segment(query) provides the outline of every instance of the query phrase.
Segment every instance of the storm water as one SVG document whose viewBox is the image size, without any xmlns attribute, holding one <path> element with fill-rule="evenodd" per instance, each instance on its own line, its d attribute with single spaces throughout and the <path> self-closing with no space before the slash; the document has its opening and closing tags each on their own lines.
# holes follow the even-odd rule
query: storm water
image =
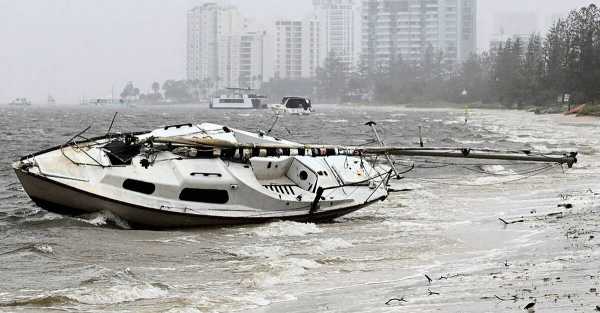
<svg viewBox="0 0 600 313">
<path fill-rule="evenodd" d="M 417 167 L 391 186 L 398 190 L 389 199 L 327 224 L 276 222 L 262 225 L 162 231 L 132 230 L 126 222 L 108 212 L 68 218 L 39 209 L 25 194 L 9 164 L 20 157 L 64 142 L 91 124 L 90 136 L 105 133 L 115 111 L 119 111 L 113 131 L 121 132 L 151 129 L 170 124 L 212 122 L 252 131 L 270 129 L 274 115 L 268 111 L 221 111 L 192 106 L 89 107 L 81 106 L 31 107 L 0 107 L 0 133 L 2 137 L 0 155 L 0 312 L 463 312 L 519 312 L 528 302 L 535 302 L 537 312 L 591 311 L 600 301 L 600 241 L 598 237 L 600 182 L 600 120 L 552 115 L 537 115 L 521 111 L 469 110 L 466 125 L 464 109 L 415 109 L 394 107 L 317 106 L 315 115 L 282 117 L 272 131 L 279 137 L 310 143 L 331 143 L 362 145 L 374 138 L 364 122 L 376 121 L 387 144 L 418 147 L 420 125 L 425 146 L 455 146 L 538 150 L 544 153 L 559 149 L 580 151 L 579 163 L 572 169 L 553 167 L 535 173 L 540 166 L 497 162 L 476 164 L 457 160 L 401 160 L 400 170 L 407 170 L 416 161 Z"/>
</svg>

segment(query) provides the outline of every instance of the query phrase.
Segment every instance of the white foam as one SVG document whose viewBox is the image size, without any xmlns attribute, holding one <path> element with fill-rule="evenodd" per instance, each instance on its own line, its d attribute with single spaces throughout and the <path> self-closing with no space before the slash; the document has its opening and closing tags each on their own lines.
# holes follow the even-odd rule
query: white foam
<svg viewBox="0 0 600 313">
<path fill-rule="evenodd" d="M 453 139 L 455 142 L 467 145 L 477 144 L 481 144 L 485 142 L 486 141 L 478 140 L 469 140 Z"/>
<path fill-rule="evenodd" d="M 479 177 L 471 181 L 467 181 L 463 184 L 471 186 L 490 185 L 508 183 L 513 182 L 519 179 L 523 178 L 523 176 L 514 175 L 512 176 L 495 176 L 483 177 Z"/>
<path fill-rule="evenodd" d="M 54 252 L 53 247 L 47 244 L 35 244 L 33 248 L 37 251 L 42 253 L 45 254 L 53 254 Z"/>
<path fill-rule="evenodd" d="M 545 145 L 539 144 L 537 145 L 532 145 L 532 147 L 536 152 L 545 153 L 550 153 L 553 151 Z"/>
<path fill-rule="evenodd" d="M 321 241 L 319 245 L 316 249 L 319 253 L 323 253 L 329 251 L 347 248 L 354 246 L 349 242 L 341 238 L 329 238 L 327 239 L 321 240 Z"/>
<path fill-rule="evenodd" d="M 274 260 L 268 263 L 268 271 L 255 273 L 250 286 L 265 288 L 273 287 L 277 285 L 295 282 L 299 282 L 303 280 L 308 270 L 319 268 L 322 265 L 315 261 L 306 259 L 293 258 Z"/>
<path fill-rule="evenodd" d="M 255 234 L 260 237 L 271 237 L 294 236 L 304 236 L 310 234 L 322 233 L 322 231 L 316 224 L 310 223 L 302 223 L 287 221 L 280 222 L 275 222 L 258 228 L 254 230 Z"/>
<path fill-rule="evenodd" d="M 503 174 L 507 173 L 506 169 L 501 165 L 485 165 L 481 167 L 482 169 L 483 170 L 489 173 L 498 174 Z"/>
<path fill-rule="evenodd" d="M 120 228 L 125 229 L 131 229 L 130 225 L 126 221 L 107 210 L 99 212 L 93 213 L 81 216 L 79 219 L 80 220 L 93 225 L 98 226 L 102 226 L 106 225 L 110 222 Z"/>
<path fill-rule="evenodd" d="M 142 285 L 119 285 L 106 288 L 87 288 L 76 290 L 71 294 L 66 296 L 84 304 L 100 305 L 98 304 L 114 304 L 145 299 L 154 299 L 164 297 L 168 295 L 168 291 L 148 284 Z"/>
<path fill-rule="evenodd" d="M 203 312 L 193 307 L 185 307 L 183 308 L 174 308 L 167 311 L 164 311 L 164 313 L 201 313 Z"/>
<path fill-rule="evenodd" d="M 286 248 L 279 246 L 252 246 L 246 245 L 236 252 L 234 251 L 230 251 L 235 254 L 246 257 L 255 257 L 272 258 L 276 258 L 284 256 L 290 253 Z"/>
<path fill-rule="evenodd" d="M 256 305 L 261 306 L 265 306 L 271 304 L 271 301 L 262 296 L 254 294 L 250 295 L 248 295 L 236 297 L 232 297 L 231 299 L 238 302 L 250 303 Z"/>
</svg>

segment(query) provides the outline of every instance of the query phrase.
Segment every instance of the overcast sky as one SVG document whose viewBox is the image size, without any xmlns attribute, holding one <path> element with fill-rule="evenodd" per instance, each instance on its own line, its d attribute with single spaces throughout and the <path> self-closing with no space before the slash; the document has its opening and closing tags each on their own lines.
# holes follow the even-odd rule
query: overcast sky
<svg viewBox="0 0 600 313">
<path fill-rule="evenodd" d="M 44 103 L 50 93 L 61 103 L 76 103 L 82 96 L 93 97 L 110 96 L 113 86 L 117 95 L 126 82 L 131 80 L 145 93 L 153 81 L 163 81 L 170 78 L 185 79 L 186 10 L 205 1 L 194 0 L 0 0 L 0 104 L 17 97 L 29 97 L 33 102 Z M 537 24 L 540 32 L 555 15 L 566 15 L 570 9 L 578 8 L 595 1 L 587 0 L 478 0 L 478 47 L 485 49 L 492 35 L 496 17 L 500 12 L 513 11 L 527 12 L 537 16 Z M 305 16 L 311 11 L 312 0 L 226 0 L 239 7 L 243 15 L 268 26 L 276 18 Z"/>
</svg>

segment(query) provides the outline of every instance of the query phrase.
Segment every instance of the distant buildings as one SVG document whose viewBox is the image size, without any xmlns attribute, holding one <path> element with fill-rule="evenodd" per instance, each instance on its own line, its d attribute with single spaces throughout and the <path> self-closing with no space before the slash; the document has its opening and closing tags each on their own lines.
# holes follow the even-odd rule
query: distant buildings
<svg viewBox="0 0 600 313">
<path fill-rule="evenodd" d="M 190 10 L 187 17 L 187 79 L 200 81 L 218 89 L 228 87 L 257 87 L 256 83 L 260 84 L 260 80 L 263 76 L 264 31 L 257 30 L 248 25 L 235 7 L 219 5 L 215 3 L 206 3 Z"/>
<path fill-rule="evenodd" d="M 313 0 L 314 14 L 303 20 L 276 20 L 273 30 L 269 32 L 250 23 L 242 16 L 236 7 L 211 2 L 195 7 L 188 12 L 187 23 L 187 79 L 199 81 L 219 89 L 225 87 L 248 87 L 259 88 L 262 82 L 273 78 L 306 78 L 315 76 L 316 70 L 331 52 L 349 69 L 357 65 L 359 59 L 371 67 L 388 65 L 397 58 L 418 63 L 428 48 L 443 52 L 446 61 L 454 63 L 464 60 L 476 50 L 476 0 Z"/>
<path fill-rule="evenodd" d="M 399 57 L 406 61 L 419 62 L 424 52 L 429 46 L 438 51 L 443 51 L 445 60 L 453 63 L 463 61 L 472 53 L 476 52 L 476 0 L 362 0 L 362 48 L 364 61 L 372 68 L 379 66 L 387 66 Z"/>
<path fill-rule="evenodd" d="M 276 30 L 276 46 L 274 73 L 275 78 L 289 79 L 314 77 L 320 60 L 319 33 L 319 24 L 317 20 L 313 18 L 302 20 L 280 20 L 275 22 Z"/>
<path fill-rule="evenodd" d="M 355 35 L 358 30 L 356 20 L 360 18 L 355 6 L 355 0 L 313 0 L 315 15 L 319 24 L 319 48 L 321 52 L 319 63 L 322 65 L 326 57 L 333 52 L 338 59 L 349 68 L 356 62 L 356 53 L 359 49 L 358 44 L 355 40 Z"/>
</svg>

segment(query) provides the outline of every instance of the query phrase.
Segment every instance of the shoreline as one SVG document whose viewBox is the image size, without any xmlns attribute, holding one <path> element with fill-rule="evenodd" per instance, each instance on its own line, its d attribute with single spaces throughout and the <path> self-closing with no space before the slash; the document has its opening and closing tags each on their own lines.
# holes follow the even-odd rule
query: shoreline
<svg viewBox="0 0 600 313">
<path fill-rule="evenodd" d="M 341 103 L 336 105 L 342 106 L 346 105 L 356 107 L 402 107 L 414 109 L 477 109 L 500 110 L 513 110 L 530 112 L 541 115 L 544 114 L 559 114 L 567 116 L 572 115 L 578 117 L 600 117 L 600 104 L 592 105 L 588 104 L 582 108 L 580 112 L 568 114 L 570 108 L 566 105 L 554 106 L 529 106 L 521 108 L 515 107 L 507 107 L 499 103 L 493 103 L 485 104 L 480 102 L 472 103 L 460 103 L 438 102 L 432 102 L 428 103 L 410 103 L 406 104 L 374 103 Z"/>
</svg>

